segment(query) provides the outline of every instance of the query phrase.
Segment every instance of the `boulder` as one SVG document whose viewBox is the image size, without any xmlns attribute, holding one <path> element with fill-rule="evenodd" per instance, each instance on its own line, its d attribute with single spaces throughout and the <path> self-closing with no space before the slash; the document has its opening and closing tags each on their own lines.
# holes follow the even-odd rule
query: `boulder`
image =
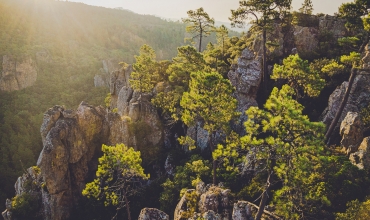
<svg viewBox="0 0 370 220">
<path fill-rule="evenodd" d="M 170 220 L 169 215 L 168 215 L 164 212 L 160 210 L 153 208 L 143 208 L 140 213 L 138 220 Z"/>
<path fill-rule="evenodd" d="M 239 201 L 236 203 L 234 203 L 233 211 L 232 215 L 232 219 L 235 220 L 253 220 L 252 207 L 249 203 L 250 202 L 243 201 Z"/>
<path fill-rule="evenodd" d="M 19 90 L 32 86 L 36 82 L 37 76 L 37 70 L 35 62 L 29 57 L 19 61 L 15 57 L 4 54 L 2 62 L 2 71 L 0 74 L 0 91 L 7 91 L 7 92 Z"/>
<path fill-rule="evenodd" d="M 199 211 L 202 213 L 204 213 L 211 210 L 217 213 L 218 213 L 219 201 L 219 194 L 220 192 L 216 190 L 215 191 L 211 190 L 213 191 L 208 191 L 203 194 L 200 196 L 199 207 Z"/>
<path fill-rule="evenodd" d="M 370 169 L 370 137 L 365 137 L 359 147 L 357 152 L 350 154 L 350 156 L 349 158 L 352 163 L 352 164 L 356 165 L 359 169 L 363 169 L 368 170 Z"/>
<path fill-rule="evenodd" d="M 185 194 L 184 194 L 179 202 L 176 207 L 174 213 L 174 220 L 181 220 L 184 213 L 184 212 L 188 211 L 187 205 L 188 203 L 188 199 L 187 201 L 186 195 L 187 193 L 191 193 L 196 190 L 192 189 L 188 189 Z"/>
<path fill-rule="evenodd" d="M 211 210 L 206 212 L 205 212 L 202 217 L 203 217 L 204 220 L 222 220 L 222 217 L 217 213 Z"/>
<path fill-rule="evenodd" d="M 340 134 L 342 137 L 341 144 L 348 153 L 354 153 L 363 139 L 363 127 L 361 117 L 358 113 L 354 112 L 348 112 L 346 116 L 342 122 L 341 123 L 340 130 Z"/>
<path fill-rule="evenodd" d="M 214 186 L 210 184 L 206 185 L 201 181 L 196 185 L 196 190 L 192 189 L 188 190 L 187 193 L 192 193 L 195 191 L 198 196 L 197 199 L 197 209 L 200 213 L 196 213 L 190 218 L 195 220 L 199 218 L 212 219 L 218 219 L 223 220 L 230 219 L 232 211 L 231 195 L 231 191 L 228 189 L 224 189 L 218 186 Z M 181 215 L 188 211 L 188 201 L 186 195 L 184 195 L 179 202 L 176 207 L 175 214 L 175 219 L 181 219 Z"/>
<path fill-rule="evenodd" d="M 317 28 L 313 27 L 307 27 L 295 26 L 294 29 L 294 34 L 293 32 L 295 46 L 299 54 L 301 53 L 305 53 L 314 51 L 317 49 L 319 41 L 318 40 L 318 36 L 319 32 Z"/>
</svg>

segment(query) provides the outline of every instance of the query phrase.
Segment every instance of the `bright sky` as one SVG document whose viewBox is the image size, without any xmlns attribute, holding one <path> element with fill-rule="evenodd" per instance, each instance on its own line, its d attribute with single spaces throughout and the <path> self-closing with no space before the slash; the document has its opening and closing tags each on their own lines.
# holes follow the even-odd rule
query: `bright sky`
<svg viewBox="0 0 370 220">
<path fill-rule="evenodd" d="M 230 9 L 237 9 L 239 4 L 239 0 L 71 0 L 69 1 L 82 2 L 86 4 L 107 7 L 112 8 L 121 7 L 135 12 L 141 14 L 147 14 L 154 15 L 165 18 L 172 18 L 179 19 L 187 16 L 186 12 L 189 10 L 194 10 L 198 8 L 203 7 L 206 12 L 217 21 L 221 21 L 228 22 L 228 18 L 230 15 Z M 354 0 L 312 0 L 314 9 L 314 13 L 319 13 L 332 14 L 338 11 L 338 7 L 343 3 L 347 2 L 351 2 Z M 304 0 L 292 0 L 293 10 L 298 10 Z"/>
</svg>

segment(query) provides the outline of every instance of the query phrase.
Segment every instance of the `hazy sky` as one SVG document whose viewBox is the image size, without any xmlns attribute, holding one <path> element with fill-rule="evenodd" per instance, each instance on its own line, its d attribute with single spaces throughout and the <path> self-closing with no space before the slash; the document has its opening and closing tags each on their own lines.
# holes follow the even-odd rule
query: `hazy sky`
<svg viewBox="0 0 370 220">
<path fill-rule="evenodd" d="M 181 18 L 187 16 L 186 12 L 189 10 L 194 10 L 202 6 L 206 12 L 217 21 L 228 21 L 231 9 L 237 9 L 239 4 L 239 0 L 71 0 L 69 1 L 82 2 L 86 4 L 101 6 L 112 8 L 119 7 L 125 8 L 140 14 L 148 14 L 166 18 Z M 352 2 L 352 0 L 312 0 L 314 8 L 314 13 L 321 13 L 332 14 L 337 11 L 338 7 L 343 3 L 348 2 Z M 301 5 L 304 0 L 293 0 L 293 9 L 296 10 L 301 7 Z"/>
</svg>

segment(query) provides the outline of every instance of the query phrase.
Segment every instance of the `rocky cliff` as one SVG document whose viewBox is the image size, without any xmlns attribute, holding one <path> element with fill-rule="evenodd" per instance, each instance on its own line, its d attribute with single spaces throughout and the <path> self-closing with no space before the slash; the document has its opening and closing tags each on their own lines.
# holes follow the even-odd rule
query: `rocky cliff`
<svg viewBox="0 0 370 220">
<path fill-rule="evenodd" d="M 0 91 L 6 91 L 8 92 L 13 91 L 20 90 L 33 85 L 36 81 L 37 77 L 37 70 L 35 62 L 29 57 L 24 59 L 20 61 L 13 57 L 8 55 L 4 55 L 2 61 L 2 70 L 0 76 Z"/>
<path fill-rule="evenodd" d="M 101 148 L 102 144 L 114 145 L 120 142 L 139 150 L 143 146 L 163 146 L 163 127 L 156 110 L 149 101 L 150 94 L 140 96 L 132 91 L 128 83 L 128 78 L 133 68 L 129 67 L 112 73 L 110 81 L 113 108 L 119 107 L 119 113 L 114 113 L 100 106 L 94 107 L 82 102 L 76 110 L 68 110 L 61 106 L 55 106 L 45 112 L 40 131 L 43 143 L 43 149 L 36 164 L 40 169 L 40 178 L 44 185 L 33 192 L 40 195 L 42 207 L 42 218 L 55 220 L 64 219 L 69 219 L 71 211 L 78 205 L 82 190 L 85 186 L 87 179 L 92 177 L 97 168 L 97 159 L 101 154 Z M 20 196 L 26 190 L 23 183 L 16 183 L 16 195 Z M 10 219 L 12 207 L 8 205 L 7 211 L 3 214 L 5 219 Z M 140 133 L 141 129 L 146 133 Z"/>
<path fill-rule="evenodd" d="M 299 14 L 299 19 L 307 22 L 302 22 L 298 21 L 297 25 L 287 26 L 283 29 L 279 23 L 275 23 L 271 31 L 269 31 L 267 38 L 267 42 L 273 42 L 274 46 L 269 48 L 268 52 L 271 57 L 279 57 L 293 53 L 291 52 L 296 52 L 301 55 L 306 55 L 314 53 L 320 46 L 320 37 L 327 35 L 333 36 L 333 41 L 336 41 L 337 39 L 348 35 L 348 32 L 345 26 L 346 21 L 335 16 L 325 15 L 320 16 Z M 250 48 L 261 56 L 263 51 L 262 44 L 262 33 L 256 36 L 252 36 Z"/>
</svg>

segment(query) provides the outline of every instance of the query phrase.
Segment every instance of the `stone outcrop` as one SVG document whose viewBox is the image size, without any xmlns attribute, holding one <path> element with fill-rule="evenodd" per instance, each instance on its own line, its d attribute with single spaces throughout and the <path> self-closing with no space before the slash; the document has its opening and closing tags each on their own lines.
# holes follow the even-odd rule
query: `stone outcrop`
<svg viewBox="0 0 370 220">
<path fill-rule="evenodd" d="M 36 203 L 41 203 L 42 192 L 40 192 L 45 190 L 43 189 L 42 188 L 42 178 L 40 174 L 40 169 L 37 167 L 29 167 L 23 175 L 18 178 L 14 186 L 15 188 L 15 194 L 18 198 L 19 197 L 23 196 L 27 192 L 28 196 L 32 197 L 32 201 Z M 10 199 L 6 199 L 6 209 L 2 214 L 4 220 L 11 220 L 13 219 L 13 212 L 14 208 Z M 39 216 L 42 216 L 42 213 L 38 213 Z M 15 216 L 14 215 L 15 219 L 17 219 L 17 216 Z M 39 210 L 35 210 L 33 211 L 37 211 Z M 32 213 L 27 213 L 30 214 Z"/>
<path fill-rule="evenodd" d="M 339 127 L 341 123 L 346 116 L 348 112 L 361 112 L 362 109 L 367 107 L 370 103 L 370 75 L 365 72 L 360 72 L 355 78 L 348 100 L 346 104 L 339 120 L 333 133 L 332 137 L 335 141 L 339 140 Z M 339 86 L 335 89 L 333 93 L 329 96 L 328 106 L 323 112 L 321 117 L 323 122 L 328 126 L 329 126 L 333 119 L 341 103 L 346 91 L 348 87 L 348 82 L 346 81 Z M 364 63 L 363 68 L 366 69 L 370 69 L 370 50 L 369 45 L 367 45 L 366 54 L 364 58 L 362 59 Z"/>
<path fill-rule="evenodd" d="M 220 187 L 208 185 L 206 186 L 202 181 L 197 184 L 196 190 L 192 189 L 188 189 L 187 193 L 192 193 L 196 192 L 198 196 L 196 204 L 197 206 L 198 213 L 194 213 L 194 216 L 188 219 L 197 219 L 200 217 L 207 219 L 230 219 L 232 211 L 232 198 L 230 194 L 232 192 L 228 189 L 224 189 Z M 188 205 L 189 203 L 188 198 L 185 193 L 178 204 L 177 204 L 174 215 L 174 219 L 177 220 L 181 219 L 182 214 L 188 211 Z"/>
<path fill-rule="evenodd" d="M 293 48 L 296 53 L 305 55 L 313 52 L 319 48 L 319 39 L 321 34 L 329 34 L 336 40 L 342 37 L 348 36 L 348 32 L 345 27 L 346 20 L 333 16 L 327 15 L 323 16 L 309 15 L 300 15 L 301 19 L 306 20 L 306 22 L 298 22 L 298 24 L 294 26 L 286 27 L 283 30 L 278 22 L 274 24 L 272 29 L 268 31 L 267 38 L 267 42 L 273 42 L 275 45 L 269 48 L 267 52 L 270 57 L 280 57 L 284 55 L 289 55 Z M 259 55 L 263 54 L 262 34 L 255 36 L 248 34 L 252 43 L 250 48 Z M 308 22 L 310 26 L 306 26 Z"/>
<path fill-rule="evenodd" d="M 364 169 L 369 170 L 370 168 L 370 137 L 365 137 L 359 147 L 357 152 L 350 154 L 350 158 L 349 156 L 350 161 L 360 169 Z"/>
<path fill-rule="evenodd" d="M 2 61 L 2 71 L 0 74 L 0 91 L 7 91 L 7 92 L 19 90 L 32 86 L 36 82 L 37 76 L 37 70 L 35 62 L 29 57 L 24 59 L 20 61 L 13 57 L 8 55 L 4 55 Z"/>
<path fill-rule="evenodd" d="M 254 220 L 252 210 L 254 207 L 249 204 L 251 203 L 244 201 L 239 201 L 235 203 L 234 202 L 232 217 L 233 220 Z"/>
<path fill-rule="evenodd" d="M 85 187 L 86 179 L 96 170 L 98 153 L 104 140 L 107 140 L 108 128 L 105 118 L 106 112 L 102 107 L 92 107 L 82 102 L 76 111 L 66 110 L 63 107 L 57 106 L 48 110 L 44 116 L 44 121 L 40 129 L 44 146 L 37 163 L 41 170 L 41 175 L 46 187 L 43 197 L 44 213 L 45 219 L 68 219 L 73 206 L 77 205 L 83 188 Z"/>
<path fill-rule="evenodd" d="M 12 220 L 12 213 L 11 209 L 12 209 L 11 201 L 8 199 L 7 199 L 5 204 L 6 208 L 6 210 L 2 212 L 2 216 L 4 219 L 5 220 Z"/>
<path fill-rule="evenodd" d="M 164 212 L 160 210 L 153 208 L 143 208 L 140 213 L 138 220 L 170 220 L 169 215 L 168 215 Z"/>
<path fill-rule="evenodd" d="M 347 30 L 345 25 L 347 20 L 334 16 L 329 15 L 319 16 L 319 32 L 321 32 L 330 31 L 336 39 L 346 36 L 348 34 L 348 30 Z"/>
<path fill-rule="evenodd" d="M 141 95 L 132 91 L 129 84 L 129 77 L 133 67 L 129 66 L 125 69 L 110 74 L 109 83 L 112 96 L 111 109 L 120 108 L 117 114 L 100 106 L 94 107 L 82 102 L 76 110 L 67 110 L 60 106 L 55 106 L 46 112 L 40 129 L 43 145 L 43 149 L 36 164 L 42 170 L 40 175 L 45 186 L 45 190 L 40 190 L 43 206 L 42 210 L 44 218 L 56 220 L 69 219 L 71 212 L 78 204 L 81 197 L 81 193 L 85 186 L 87 179 L 93 176 L 97 168 L 98 158 L 101 154 L 101 148 L 102 144 L 114 145 L 118 143 L 123 143 L 128 146 L 133 147 L 137 150 L 141 150 L 140 146 L 153 147 L 163 147 L 163 126 L 156 109 L 150 102 L 151 93 Z M 22 188 L 21 181 L 16 184 L 16 192 L 21 194 Z M 5 67 L 5 72 L 10 69 L 10 67 Z M 108 71 L 110 66 L 103 67 Z"/>
<path fill-rule="evenodd" d="M 245 112 L 249 107 L 253 106 L 257 106 L 256 98 L 257 94 L 261 81 L 262 77 L 262 73 L 261 58 L 259 57 L 255 58 L 255 54 L 248 49 L 244 49 L 240 57 L 239 57 L 237 65 L 232 65 L 231 69 L 228 74 L 228 77 L 232 84 L 236 89 L 234 95 L 238 102 L 237 111 L 242 113 L 238 125 L 234 128 L 239 134 L 243 134 L 244 130 L 243 123 L 247 120 Z"/>
<path fill-rule="evenodd" d="M 348 112 L 346 116 L 342 122 L 341 123 L 340 130 L 340 134 L 342 137 L 341 144 L 345 151 L 347 151 L 347 154 L 352 153 L 354 153 L 363 139 L 363 127 L 361 117 L 358 113 L 352 112 Z"/>
<path fill-rule="evenodd" d="M 313 27 L 306 27 L 296 26 L 295 25 L 293 34 L 294 38 L 295 47 L 296 47 L 298 53 L 305 53 L 313 51 L 317 49 L 319 41 L 318 42 L 318 37 L 319 31 L 317 28 Z"/>
<path fill-rule="evenodd" d="M 94 86 L 97 87 L 109 87 L 110 85 L 111 74 L 117 71 L 119 71 L 120 67 L 118 61 L 114 60 L 102 60 L 102 66 L 103 66 L 99 71 L 99 73 L 94 76 Z"/>
<path fill-rule="evenodd" d="M 130 138 L 124 134 L 128 134 L 128 123 L 145 123 L 147 130 L 145 137 L 140 140 L 142 145 L 146 145 L 157 146 L 162 145 L 164 137 L 163 125 L 157 112 L 157 108 L 152 105 L 150 101 L 152 94 L 149 93 L 145 94 L 141 94 L 137 92 L 134 92 L 130 85 L 129 80 L 130 75 L 133 70 L 131 65 L 126 68 L 122 68 L 121 70 L 112 72 L 110 80 L 110 87 L 111 99 L 110 108 L 113 109 L 117 108 L 118 113 L 121 118 L 121 120 L 116 116 L 110 120 L 110 142 L 120 141 L 121 142 L 131 146 L 135 146 L 138 140 L 134 138 L 132 134 Z"/>
</svg>

